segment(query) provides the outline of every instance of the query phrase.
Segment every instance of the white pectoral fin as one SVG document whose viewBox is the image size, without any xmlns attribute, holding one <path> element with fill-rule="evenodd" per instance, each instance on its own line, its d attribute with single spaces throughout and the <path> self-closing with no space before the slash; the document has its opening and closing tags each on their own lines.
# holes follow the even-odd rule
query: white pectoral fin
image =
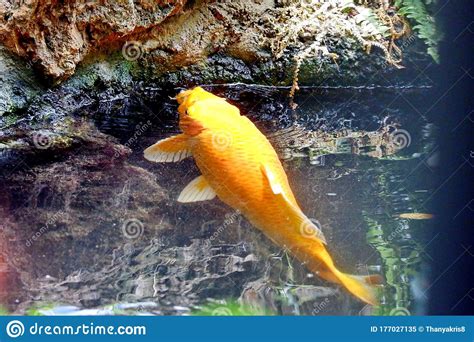
<svg viewBox="0 0 474 342">
<path fill-rule="evenodd" d="M 192 155 L 187 143 L 189 138 L 186 134 L 180 134 L 159 141 L 153 145 L 144 150 L 144 158 L 150 161 L 155 162 L 176 162 Z"/>
<path fill-rule="evenodd" d="M 183 189 L 178 198 L 178 202 L 185 203 L 196 202 L 201 201 L 210 200 L 216 197 L 216 193 L 215 192 L 208 183 L 206 179 L 201 175 L 196 178 L 192 181 Z"/>
<path fill-rule="evenodd" d="M 267 165 L 262 165 L 262 171 L 266 178 L 272 191 L 280 202 L 282 209 L 288 217 L 292 224 L 298 227 L 297 233 L 301 234 L 308 238 L 314 238 L 321 241 L 322 243 L 326 244 L 326 239 L 322 231 L 318 226 L 302 213 L 300 209 L 289 201 L 283 190 L 283 188 L 274 174 Z"/>
</svg>

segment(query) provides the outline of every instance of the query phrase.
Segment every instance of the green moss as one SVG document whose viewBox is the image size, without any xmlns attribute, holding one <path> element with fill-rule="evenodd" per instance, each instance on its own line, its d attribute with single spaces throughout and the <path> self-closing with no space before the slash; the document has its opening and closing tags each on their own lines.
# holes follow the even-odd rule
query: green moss
<svg viewBox="0 0 474 342">
<path fill-rule="evenodd" d="M 266 316 L 275 314 L 265 309 L 265 311 L 241 304 L 238 301 L 230 299 L 232 300 L 225 300 L 220 303 L 211 303 L 207 305 L 203 306 L 198 309 L 193 311 L 193 316 Z"/>
<path fill-rule="evenodd" d="M 25 313 L 26 316 L 44 316 L 43 312 L 47 310 L 50 310 L 55 307 L 55 304 L 37 304 L 39 305 L 34 305 L 26 310 Z"/>
<path fill-rule="evenodd" d="M 0 46 L 0 117 L 6 113 L 10 113 L 24 108 L 39 94 L 44 90 L 34 75 L 32 67 L 23 60 L 12 54 L 3 47 Z"/>
<path fill-rule="evenodd" d="M 383 267 L 386 284 L 381 290 L 381 295 L 384 299 L 383 303 L 379 307 L 375 308 L 374 314 L 379 315 L 409 315 L 412 308 L 413 300 L 410 294 L 410 280 L 420 272 L 422 246 L 417 242 L 416 233 L 412 226 L 412 222 L 408 223 L 401 220 L 395 220 L 391 217 L 376 215 L 371 214 L 367 212 L 363 212 L 363 217 L 368 227 L 366 238 L 369 244 L 377 250 L 382 260 Z M 389 181 L 390 173 L 380 174 L 377 180 L 378 194 L 381 203 L 386 203 L 390 197 L 390 192 Z M 407 231 L 412 235 L 413 239 L 407 241 L 403 238 L 402 233 Z M 408 199 L 415 206 L 417 200 L 412 196 Z"/>
<path fill-rule="evenodd" d="M 126 85 L 130 84 L 132 81 L 132 74 L 139 66 L 137 62 L 132 62 L 124 59 L 121 53 L 117 52 L 110 55 L 100 55 L 83 63 L 76 71 L 75 75 L 73 76 L 62 85 L 78 89 L 89 90 L 95 86 L 98 81 L 106 84 L 111 83 Z"/>
<path fill-rule="evenodd" d="M 2 306 L 0 306 L 0 316 L 7 316 L 9 315 L 9 311 L 5 308 Z"/>
<path fill-rule="evenodd" d="M 20 118 L 18 115 L 11 113 L 13 114 L 8 114 L 2 117 L 3 121 L 1 125 L 3 127 L 7 127 L 16 123 Z"/>
</svg>

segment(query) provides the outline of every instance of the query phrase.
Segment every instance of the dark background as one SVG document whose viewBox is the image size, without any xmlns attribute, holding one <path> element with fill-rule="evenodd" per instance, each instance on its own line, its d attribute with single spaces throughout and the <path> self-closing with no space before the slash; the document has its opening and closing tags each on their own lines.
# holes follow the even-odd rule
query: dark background
<svg viewBox="0 0 474 342">
<path fill-rule="evenodd" d="M 473 222 L 474 214 L 473 174 L 474 168 L 474 146 L 473 142 L 474 114 L 473 92 L 474 70 L 472 66 L 474 39 L 474 11 L 472 1 L 452 1 L 439 1 L 438 6 L 437 20 L 440 25 L 440 31 L 444 33 L 444 39 L 440 49 L 441 63 L 431 75 L 438 85 L 434 91 L 432 102 L 439 101 L 435 108 L 435 122 L 439 129 L 439 146 L 441 154 L 441 161 L 438 176 L 439 187 L 435 194 L 432 204 L 435 213 L 441 213 L 435 220 L 435 228 L 433 235 L 440 234 L 428 248 L 427 252 L 434 260 L 431 272 L 429 315 L 474 315 L 474 284 L 473 280 L 474 264 Z"/>
</svg>

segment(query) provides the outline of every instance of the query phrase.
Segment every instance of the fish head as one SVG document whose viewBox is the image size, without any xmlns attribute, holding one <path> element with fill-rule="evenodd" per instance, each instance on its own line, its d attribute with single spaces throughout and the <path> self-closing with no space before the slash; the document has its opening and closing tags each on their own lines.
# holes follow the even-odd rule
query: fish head
<svg viewBox="0 0 474 342">
<path fill-rule="evenodd" d="M 184 90 L 179 93 L 175 98 L 177 100 L 178 104 L 183 104 L 188 98 L 192 96 L 195 97 L 205 91 L 203 88 L 199 87 L 195 87 L 195 88 Z"/>
<path fill-rule="evenodd" d="M 184 115 L 189 107 L 198 101 L 209 99 L 218 99 L 225 102 L 225 99 L 219 97 L 209 92 L 198 86 L 194 88 L 182 91 L 175 98 L 179 104 L 178 111 L 180 115 Z"/>
<path fill-rule="evenodd" d="M 230 125 L 235 118 L 240 117 L 240 112 L 238 108 L 226 102 L 226 100 L 206 91 L 199 87 L 181 92 L 176 98 L 180 104 L 178 110 L 180 114 L 180 127 L 187 135 L 194 136 L 206 129 L 212 130 L 221 128 Z"/>
</svg>

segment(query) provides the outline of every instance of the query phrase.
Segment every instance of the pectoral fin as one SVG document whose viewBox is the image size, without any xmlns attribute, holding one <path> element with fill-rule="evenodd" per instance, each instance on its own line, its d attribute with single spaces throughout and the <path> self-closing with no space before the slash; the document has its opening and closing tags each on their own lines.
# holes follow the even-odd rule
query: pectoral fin
<svg viewBox="0 0 474 342">
<path fill-rule="evenodd" d="M 181 160 L 187 157 L 191 156 L 191 152 L 188 146 L 187 142 L 189 138 L 186 134 L 180 134 L 159 141 L 153 145 L 144 150 L 144 158 L 150 161 L 155 162 L 176 162 Z"/>
<path fill-rule="evenodd" d="M 307 238 L 313 238 L 319 240 L 326 245 L 326 240 L 324 235 L 320 228 L 315 225 L 311 220 L 304 215 L 300 209 L 289 201 L 287 195 L 284 193 L 282 185 L 278 181 L 275 175 L 267 165 L 262 165 L 261 169 L 267 180 L 272 191 L 280 202 L 282 210 L 286 215 L 291 223 L 292 227 L 297 229 L 295 233 L 304 235 Z"/>
<path fill-rule="evenodd" d="M 193 202 L 210 200 L 217 196 L 215 192 L 208 183 L 206 179 L 201 175 L 196 178 L 187 185 L 182 191 L 178 198 L 178 202 L 186 203 Z"/>
</svg>

